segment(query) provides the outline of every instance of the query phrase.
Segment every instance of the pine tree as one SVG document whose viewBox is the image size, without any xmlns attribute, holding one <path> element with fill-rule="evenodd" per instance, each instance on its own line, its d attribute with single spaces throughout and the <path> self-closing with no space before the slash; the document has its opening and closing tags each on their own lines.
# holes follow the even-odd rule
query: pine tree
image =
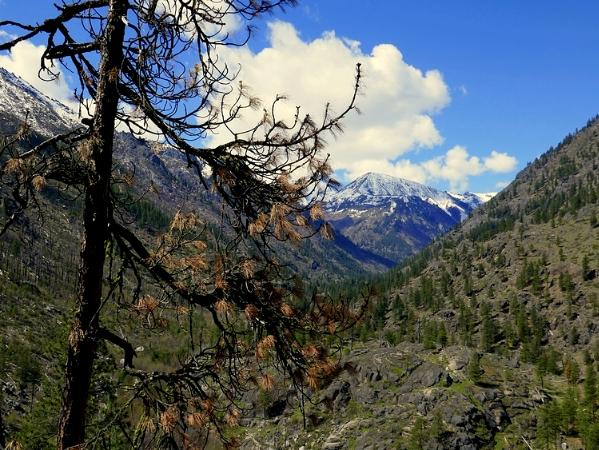
<svg viewBox="0 0 599 450">
<path fill-rule="evenodd" d="M 18 200 L 20 213 L 28 207 L 45 207 L 35 192 L 40 179 L 66 192 L 77 192 L 82 206 L 78 214 L 81 246 L 77 289 L 73 293 L 75 314 L 67 344 L 62 411 L 60 415 L 58 447 L 62 449 L 86 446 L 86 429 L 93 376 L 101 343 L 109 342 L 123 350 L 126 368 L 133 367 L 135 345 L 113 331 L 115 308 L 128 308 L 137 304 L 159 316 L 158 308 L 166 310 L 187 309 L 212 318 L 212 324 L 222 336 L 219 346 L 190 344 L 189 353 L 160 377 L 138 368 L 132 378 L 122 377 L 123 385 L 137 383 L 155 398 L 139 398 L 119 415 L 139 407 L 156 420 L 166 414 L 174 418 L 168 427 L 158 429 L 149 439 L 165 442 L 175 439 L 170 432 L 178 422 L 177 438 L 183 441 L 187 413 L 195 409 L 185 398 L 213 398 L 233 406 L 243 380 L 249 379 L 247 372 L 238 370 L 238 361 L 257 346 L 280 361 L 296 385 L 298 369 L 307 381 L 307 369 L 317 363 L 301 351 L 297 336 L 310 325 L 318 325 L 283 301 L 293 294 L 272 278 L 275 258 L 269 243 L 273 240 L 298 240 L 321 231 L 324 237 L 331 237 L 330 226 L 324 221 L 317 193 L 334 183 L 328 156 L 321 153 L 324 134 L 339 132 L 342 119 L 354 109 L 360 83 L 359 65 L 354 85 L 348 87 L 348 106 L 336 115 L 325 105 L 322 121 L 298 110 L 291 123 L 281 116 L 280 98 L 252 125 L 233 131 L 242 112 L 259 105 L 237 78 L 238 70 L 226 65 L 220 49 L 247 44 L 243 37 L 239 41 L 224 29 L 227 23 L 237 22 L 250 33 L 252 21 L 279 7 L 295 4 L 294 0 L 227 1 L 63 0 L 51 7 L 31 9 L 32 24 L 0 19 L 0 51 L 10 51 L 21 42 L 31 39 L 44 46 L 39 66 L 30 69 L 45 79 L 55 81 L 62 65 L 71 71 L 82 112 L 92 116 L 73 129 L 42 139 L 24 136 L 18 147 L 4 148 L 0 166 L 1 185 Z M 203 220 L 192 213 L 177 213 L 163 239 L 148 239 L 123 216 L 112 187 L 121 183 L 114 147 L 117 125 L 128 128 L 135 137 L 157 135 L 186 161 L 188 172 L 222 201 L 222 225 L 232 232 L 212 237 L 219 242 L 209 264 L 198 253 Z M 339 308 L 321 308 L 317 322 L 332 331 Z M 226 406 L 212 408 L 206 420 L 213 423 L 221 438 Z M 212 147 L 207 138 L 218 130 L 226 141 Z M 248 326 L 241 327 L 219 315 L 233 313 Z M 256 328 L 255 345 L 245 343 L 248 328 Z M 111 275 L 117 273 L 131 281 L 116 284 Z M 2 222 L 1 230 L 6 230 L 19 216 Z M 215 367 L 219 367 L 219 382 L 212 383 Z M 137 426 L 119 416 L 118 424 Z M 168 408 L 176 404 L 181 408 L 175 415 Z M 19 169 L 19 174 L 6 170 L 8 165 Z M 125 298 L 124 291 L 133 291 L 133 298 Z M 139 207 L 140 219 L 149 215 Z M 189 255 L 198 256 L 191 265 Z"/>
<path fill-rule="evenodd" d="M 583 257 L 581 266 L 582 268 L 582 278 L 584 282 L 586 279 L 587 274 L 589 271 L 589 259 L 588 255 L 585 254 Z"/>
<path fill-rule="evenodd" d="M 566 393 L 566 395 L 561 404 L 562 429 L 569 435 L 573 434 L 577 424 L 577 415 L 579 399 L 578 398 L 577 390 L 573 387 L 569 387 Z"/>
<path fill-rule="evenodd" d="M 420 450 L 424 448 L 428 437 L 428 434 L 426 428 L 426 423 L 425 419 L 419 416 L 416 419 L 411 431 L 408 449 L 411 450 Z"/>
<path fill-rule="evenodd" d="M 526 286 L 528 285 L 528 280 L 529 264 L 527 259 L 525 258 L 523 262 L 523 265 L 517 277 L 516 282 L 516 288 L 518 289 L 522 289 Z"/>
<path fill-rule="evenodd" d="M 585 450 L 599 450 L 599 423 L 592 423 L 587 426 L 583 431 L 582 435 L 585 446 Z"/>
<path fill-rule="evenodd" d="M 503 334 L 505 338 L 507 346 L 513 349 L 517 341 L 517 337 L 512 322 L 509 318 L 506 318 L 503 323 Z"/>
<path fill-rule="evenodd" d="M 388 300 L 386 296 L 382 296 L 384 297 L 380 298 L 376 305 L 372 319 L 372 325 L 374 330 L 379 330 L 384 328 L 386 322 L 386 318 L 388 310 Z"/>
<path fill-rule="evenodd" d="M 481 306 L 481 324 L 482 328 L 481 333 L 481 347 L 482 351 L 487 352 L 491 352 L 495 339 L 496 327 L 493 319 L 491 315 L 490 305 L 486 302 L 483 302 Z"/>
<path fill-rule="evenodd" d="M 393 316 L 396 321 L 400 321 L 405 319 L 407 317 L 406 313 L 406 309 L 405 305 L 401 299 L 399 295 L 397 295 L 394 300 L 392 308 L 393 314 Z"/>
<path fill-rule="evenodd" d="M 516 322 L 517 332 L 518 338 L 520 342 L 526 342 L 530 334 L 528 320 L 525 309 L 522 305 L 518 305 L 518 309 L 516 313 Z"/>
<path fill-rule="evenodd" d="M 461 303 L 459 307 L 458 325 L 460 329 L 464 345 L 468 346 L 472 346 L 472 332 L 474 323 L 474 319 L 471 308 Z"/>
<path fill-rule="evenodd" d="M 570 357 L 564 365 L 564 373 L 570 385 L 576 385 L 580 377 L 580 367 L 576 360 Z"/>
<path fill-rule="evenodd" d="M 483 371 L 481 367 L 480 360 L 480 354 L 474 351 L 472 354 L 467 368 L 468 378 L 475 383 L 479 382 L 482 375 Z"/>
<path fill-rule="evenodd" d="M 561 411 L 559 404 L 555 401 L 551 401 L 537 410 L 537 437 L 544 445 L 547 450 L 555 446 L 558 435 L 559 437 L 560 426 L 562 422 Z"/>
<path fill-rule="evenodd" d="M 544 379 L 547 373 L 547 359 L 545 355 L 546 354 L 542 354 L 538 359 L 536 363 L 535 370 L 537 377 L 538 378 L 541 385 L 541 388 L 544 388 Z"/>
<path fill-rule="evenodd" d="M 584 390 L 584 396 L 583 400 L 585 405 L 590 411 L 593 418 L 595 417 L 595 414 L 598 396 L 597 381 L 597 375 L 592 364 L 588 364 L 585 371 Z"/>
<path fill-rule="evenodd" d="M 436 330 L 436 326 L 435 322 L 426 322 L 423 328 L 422 342 L 425 349 L 431 349 L 435 348 L 437 334 Z"/>
<path fill-rule="evenodd" d="M 446 346 L 448 342 L 448 337 L 447 330 L 445 325 L 442 321 L 439 325 L 438 333 L 437 336 L 437 340 L 442 347 Z"/>
</svg>

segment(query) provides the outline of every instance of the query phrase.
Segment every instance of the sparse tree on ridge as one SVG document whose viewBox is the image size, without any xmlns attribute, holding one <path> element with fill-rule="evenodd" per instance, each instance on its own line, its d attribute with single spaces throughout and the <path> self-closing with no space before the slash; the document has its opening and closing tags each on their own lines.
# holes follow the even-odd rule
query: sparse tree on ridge
<svg viewBox="0 0 599 450">
<path fill-rule="evenodd" d="M 593 364 L 588 364 L 585 371 L 584 390 L 584 401 L 592 416 L 594 418 L 596 410 L 596 406 L 597 400 L 599 396 L 597 386 L 597 376 L 593 366 Z"/>
<path fill-rule="evenodd" d="M 289 123 L 278 116 L 279 97 L 264 113 L 264 117 L 251 129 L 232 134 L 230 142 L 211 147 L 205 145 L 211 132 L 231 128 L 241 112 L 259 105 L 236 80 L 237 72 L 218 59 L 220 46 L 245 44 L 244 38 L 237 42 L 226 33 L 225 25 L 232 16 L 247 22 L 276 8 L 294 4 L 294 0 L 68 0 L 56 4 L 56 14 L 33 25 L 0 20 L 0 30 L 10 32 L 0 51 L 10 51 L 18 43 L 35 37 L 47 40 L 40 67 L 46 76 L 56 76 L 55 64 L 73 71 L 79 84 L 76 93 L 82 112 L 91 115 L 79 128 L 54 136 L 32 148 L 24 148 L 18 136 L 4 148 L 0 168 L 2 182 L 11 186 L 18 207 L 2 226 L 4 230 L 33 204 L 46 182 L 77 189 L 83 196 L 83 231 L 75 315 L 68 341 L 67 362 L 58 440 L 60 450 L 85 445 L 86 413 L 93 367 L 101 339 L 122 348 L 130 381 L 130 403 L 142 410 L 144 423 L 137 424 L 136 445 L 175 447 L 184 441 L 186 428 L 213 426 L 224 438 L 223 423 L 234 423 L 239 413 L 234 403 L 245 380 L 254 377 L 270 384 L 265 367 L 268 360 L 291 375 L 296 387 L 315 386 L 319 378 L 335 371 L 335 364 L 320 345 L 299 343 L 297 338 L 324 329 L 337 330 L 352 318 L 346 307 L 315 296 L 311 307 L 300 310 L 291 303 L 289 289 L 269 278 L 274 262 L 270 239 L 297 240 L 321 231 L 330 235 L 318 203 L 324 189 L 333 182 L 327 156 L 321 154 L 324 133 L 341 131 L 340 122 L 353 108 L 360 81 L 359 66 L 355 86 L 348 86 L 348 107 L 334 115 L 327 104 L 320 122 L 299 111 Z M 215 190 L 222 198 L 226 220 L 235 234 L 222 248 L 228 249 L 246 242 L 251 251 L 200 255 L 205 243 L 197 237 L 200 219 L 190 212 L 179 212 L 158 244 L 149 243 L 137 229 L 119 218 L 118 202 L 112 188 L 121 174 L 115 169 L 113 143 L 117 124 L 140 136 L 153 135 L 182 153 L 205 187 Z M 207 311 L 220 335 L 213 345 L 196 345 L 185 360 L 170 372 L 146 372 L 133 368 L 135 352 L 132 343 L 104 327 L 103 317 L 108 301 L 118 305 L 126 301 L 129 308 L 151 314 L 158 308 L 184 308 Z M 123 280 L 129 275 L 141 283 L 131 296 L 123 296 Z M 144 287 L 151 283 L 162 292 L 157 300 Z M 255 373 L 247 373 L 247 359 L 253 357 Z M 243 345 L 249 334 L 254 345 Z M 194 59 L 191 71 L 184 61 Z"/>
<path fill-rule="evenodd" d="M 479 382 L 482 375 L 483 371 L 481 367 L 480 354 L 474 351 L 471 356 L 467 367 L 467 371 L 469 379 L 475 383 Z"/>
</svg>

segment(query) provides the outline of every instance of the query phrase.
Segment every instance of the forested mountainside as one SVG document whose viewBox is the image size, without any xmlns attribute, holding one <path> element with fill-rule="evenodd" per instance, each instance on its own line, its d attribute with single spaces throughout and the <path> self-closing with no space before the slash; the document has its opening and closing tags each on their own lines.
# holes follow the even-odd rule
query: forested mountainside
<svg viewBox="0 0 599 450">
<path fill-rule="evenodd" d="M 283 404 L 277 415 L 266 409 L 271 418 L 262 422 L 258 430 L 250 428 L 247 448 L 252 448 L 252 439 L 266 445 L 262 448 L 308 448 L 511 449 L 599 449 L 599 255 L 599 122 L 596 118 L 528 165 L 506 189 L 476 211 L 457 229 L 445 235 L 410 260 L 369 285 L 356 283 L 332 289 L 342 297 L 358 296 L 363 289 L 378 290 L 369 315 L 347 337 L 347 347 L 342 357 L 343 373 L 316 392 L 309 407 L 307 430 L 302 431 L 292 405 L 284 402 L 282 392 L 273 398 Z"/>
<path fill-rule="evenodd" d="M 592 119 L 584 129 L 569 136 L 523 170 L 509 187 L 478 209 L 461 226 L 389 272 L 368 283 L 355 279 L 327 287 L 332 295 L 350 299 L 371 298 L 370 310 L 354 328 L 344 333 L 339 375 L 314 386 L 311 401 L 305 403 L 305 415 L 283 379 L 251 392 L 245 400 L 247 416 L 236 431 L 246 448 L 510 448 L 553 448 L 565 443 L 572 448 L 596 449 L 598 441 L 597 382 L 599 311 L 599 122 Z M 79 200 L 76 192 L 64 192 L 45 185 L 40 196 L 45 214 L 24 216 L 1 242 L 0 328 L 2 332 L 0 359 L 0 442 L 10 436 L 26 444 L 25 448 L 49 448 L 53 447 L 68 319 L 77 270 Z M 120 164 L 118 176 L 125 178 L 133 171 L 140 185 L 121 191 L 123 214 L 138 225 L 150 240 L 170 225 L 175 204 L 194 205 L 195 177 L 186 178 L 184 163 L 176 153 L 120 133 L 118 140 Z M 362 272 L 362 261 L 321 238 L 303 248 L 282 249 L 282 258 L 292 262 L 299 273 L 312 273 L 321 266 L 314 254 L 324 255 L 322 280 Z M 110 396 L 117 381 L 105 375 L 120 364 L 121 353 L 103 345 L 94 387 L 91 429 L 104 426 L 119 399 Z M 170 357 L 164 349 L 173 348 L 184 333 L 176 320 L 164 323 L 168 333 L 152 332 L 137 336 L 138 361 L 146 367 L 167 367 Z M 21 119 L 11 113 L 12 103 L 2 109 L 2 132 L 14 131 Z M 203 198 L 206 219 L 218 223 L 219 205 L 209 195 Z M 3 190 L 2 214 L 9 215 L 15 206 Z M 366 252 L 374 268 L 386 266 L 380 255 Z M 132 160 L 128 150 L 142 145 L 144 158 Z M 31 133 L 31 139 L 43 139 L 43 121 L 39 133 Z M 50 119 L 53 125 L 62 126 L 58 119 Z"/>
</svg>

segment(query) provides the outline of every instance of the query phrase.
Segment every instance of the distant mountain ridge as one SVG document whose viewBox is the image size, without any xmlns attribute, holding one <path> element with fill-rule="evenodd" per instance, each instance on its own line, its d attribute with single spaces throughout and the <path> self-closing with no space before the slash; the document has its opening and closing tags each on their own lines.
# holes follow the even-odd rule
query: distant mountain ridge
<svg viewBox="0 0 599 450">
<path fill-rule="evenodd" d="M 454 217 L 458 211 L 463 218 L 467 217 L 469 212 L 492 198 L 497 193 L 455 193 L 439 190 L 429 186 L 409 180 L 380 173 L 368 172 L 350 183 L 339 191 L 331 193 L 327 198 L 327 210 L 338 212 L 347 208 L 351 208 L 359 204 L 364 207 L 371 206 L 378 207 L 386 205 L 390 199 L 408 201 L 418 198 L 437 206 L 448 214 Z"/>
<path fill-rule="evenodd" d="M 311 276 L 329 277 L 332 273 L 339 278 L 351 274 L 380 272 L 386 270 L 430 243 L 432 239 L 454 227 L 485 199 L 479 194 L 457 194 L 445 192 L 414 182 L 375 173 L 368 173 L 327 197 L 326 209 L 328 217 L 335 229 L 335 239 L 330 243 L 317 238 L 305 242 L 301 249 L 282 249 L 282 257 L 296 272 L 309 272 Z M 196 209 L 209 222 L 218 221 L 218 200 L 204 190 L 196 177 L 187 170 L 185 157 L 172 148 L 155 151 L 151 143 L 120 131 L 116 136 L 115 155 L 119 167 L 125 170 L 134 168 L 138 188 L 146 191 L 150 185 L 157 193 L 152 200 L 157 208 L 168 214 L 173 213 L 173 205 L 183 204 Z M 39 141 L 82 125 L 76 113 L 63 103 L 44 94 L 18 76 L 0 67 L 0 133 L 12 134 L 27 120 Z"/>
<path fill-rule="evenodd" d="M 446 192 L 415 182 L 383 174 L 370 172 L 361 176 L 338 191 L 327 195 L 325 208 L 329 219 L 337 230 L 357 245 L 396 263 L 427 245 L 437 236 L 450 230 L 466 218 L 476 208 L 493 197 L 495 193 L 479 194 L 466 192 L 462 194 Z"/>
</svg>

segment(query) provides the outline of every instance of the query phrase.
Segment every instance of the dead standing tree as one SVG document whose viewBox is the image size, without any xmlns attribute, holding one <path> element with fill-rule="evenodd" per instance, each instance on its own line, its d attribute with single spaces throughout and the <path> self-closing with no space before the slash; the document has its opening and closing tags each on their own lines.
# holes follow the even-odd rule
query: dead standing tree
<svg viewBox="0 0 599 450">
<path fill-rule="evenodd" d="M 117 247 L 123 270 L 130 270 L 142 280 L 151 280 L 168 294 L 169 301 L 208 311 L 221 335 L 215 344 L 198 349 L 172 373 L 149 373 L 132 370 L 134 399 L 141 399 L 148 422 L 140 428 L 150 434 L 160 425 L 162 445 L 175 445 L 189 439 L 187 428 L 211 423 L 220 432 L 220 422 L 233 420 L 238 414 L 233 406 L 241 384 L 251 376 L 241 362 L 250 355 L 262 362 L 270 352 L 279 365 L 293 376 L 294 383 L 314 385 L 319 376 L 335 369 L 322 349 L 297 343 L 297 331 L 322 327 L 332 330 L 347 318 L 347 309 L 317 302 L 302 313 L 286 301 L 287 291 L 264 276 L 270 263 L 269 236 L 280 240 L 304 238 L 322 225 L 317 194 L 332 181 L 327 158 L 320 157 L 324 133 L 340 131 L 340 121 L 353 109 L 360 78 L 359 67 L 353 97 L 344 111 L 334 116 L 327 106 L 319 123 L 297 111 L 292 124 L 277 119 L 278 98 L 255 127 L 236 134 L 231 128 L 243 110 L 258 106 L 240 83 L 233 82 L 238 74 L 218 59 L 219 46 L 246 44 L 232 40 L 226 31 L 226 22 L 235 17 L 246 23 L 274 8 L 292 4 L 293 0 L 76 0 L 57 3 L 57 15 L 35 25 L 2 20 L 0 28 L 11 31 L 10 40 L 0 44 L 0 50 L 9 51 L 21 41 L 43 36 L 47 39 L 40 69 L 51 76 L 57 63 L 76 73 L 81 110 L 92 115 L 80 129 L 50 138 L 32 149 L 13 150 L 0 169 L 0 174 L 13 180 L 15 200 L 19 206 L 9 223 L 34 201 L 38 187 L 48 182 L 77 187 L 84 195 L 83 230 L 77 297 L 77 310 L 69 337 L 63 401 L 59 429 L 59 449 L 78 448 L 85 443 L 86 413 L 93 365 L 101 338 L 123 348 L 127 365 L 131 366 L 134 353 L 131 344 L 102 327 L 102 313 L 107 297 L 106 257 L 108 246 Z M 197 221 L 192 216 L 176 215 L 170 230 L 157 248 L 151 248 L 138 233 L 115 215 L 116 201 L 111 186 L 114 180 L 113 143 L 117 124 L 125 125 L 133 134 L 153 134 L 185 155 L 190 170 L 221 196 L 238 243 L 250 237 L 262 259 L 240 259 L 235 262 L 216 257 L 211 268 L 190 258 L 190 245 L 202 246 L 188 236 Z M 229 143 L 207 148 L 204 144 L 212 131 L 230 129 L 232 137 Z M 137 288 L 134 298 L 135 308 L 151 312 L 157 302 Z M 217 413 L 214 400 L 223 397 L 231 401 L 225 415 Z M 253 330 L 255 346 L 249 349 L 239 339 L 249 329 Z M 196 63 L 191 72 L 185 62 L 193 59 Z M 261 379 L 266 386 L 272 382 L 264 373 Z M 135 445 L 150 441 L 142 436 Z M 205 277 L 197 284 L 198 273 Z M 152 411 L 159 419 L 149 419 Z"/>
</svg>

